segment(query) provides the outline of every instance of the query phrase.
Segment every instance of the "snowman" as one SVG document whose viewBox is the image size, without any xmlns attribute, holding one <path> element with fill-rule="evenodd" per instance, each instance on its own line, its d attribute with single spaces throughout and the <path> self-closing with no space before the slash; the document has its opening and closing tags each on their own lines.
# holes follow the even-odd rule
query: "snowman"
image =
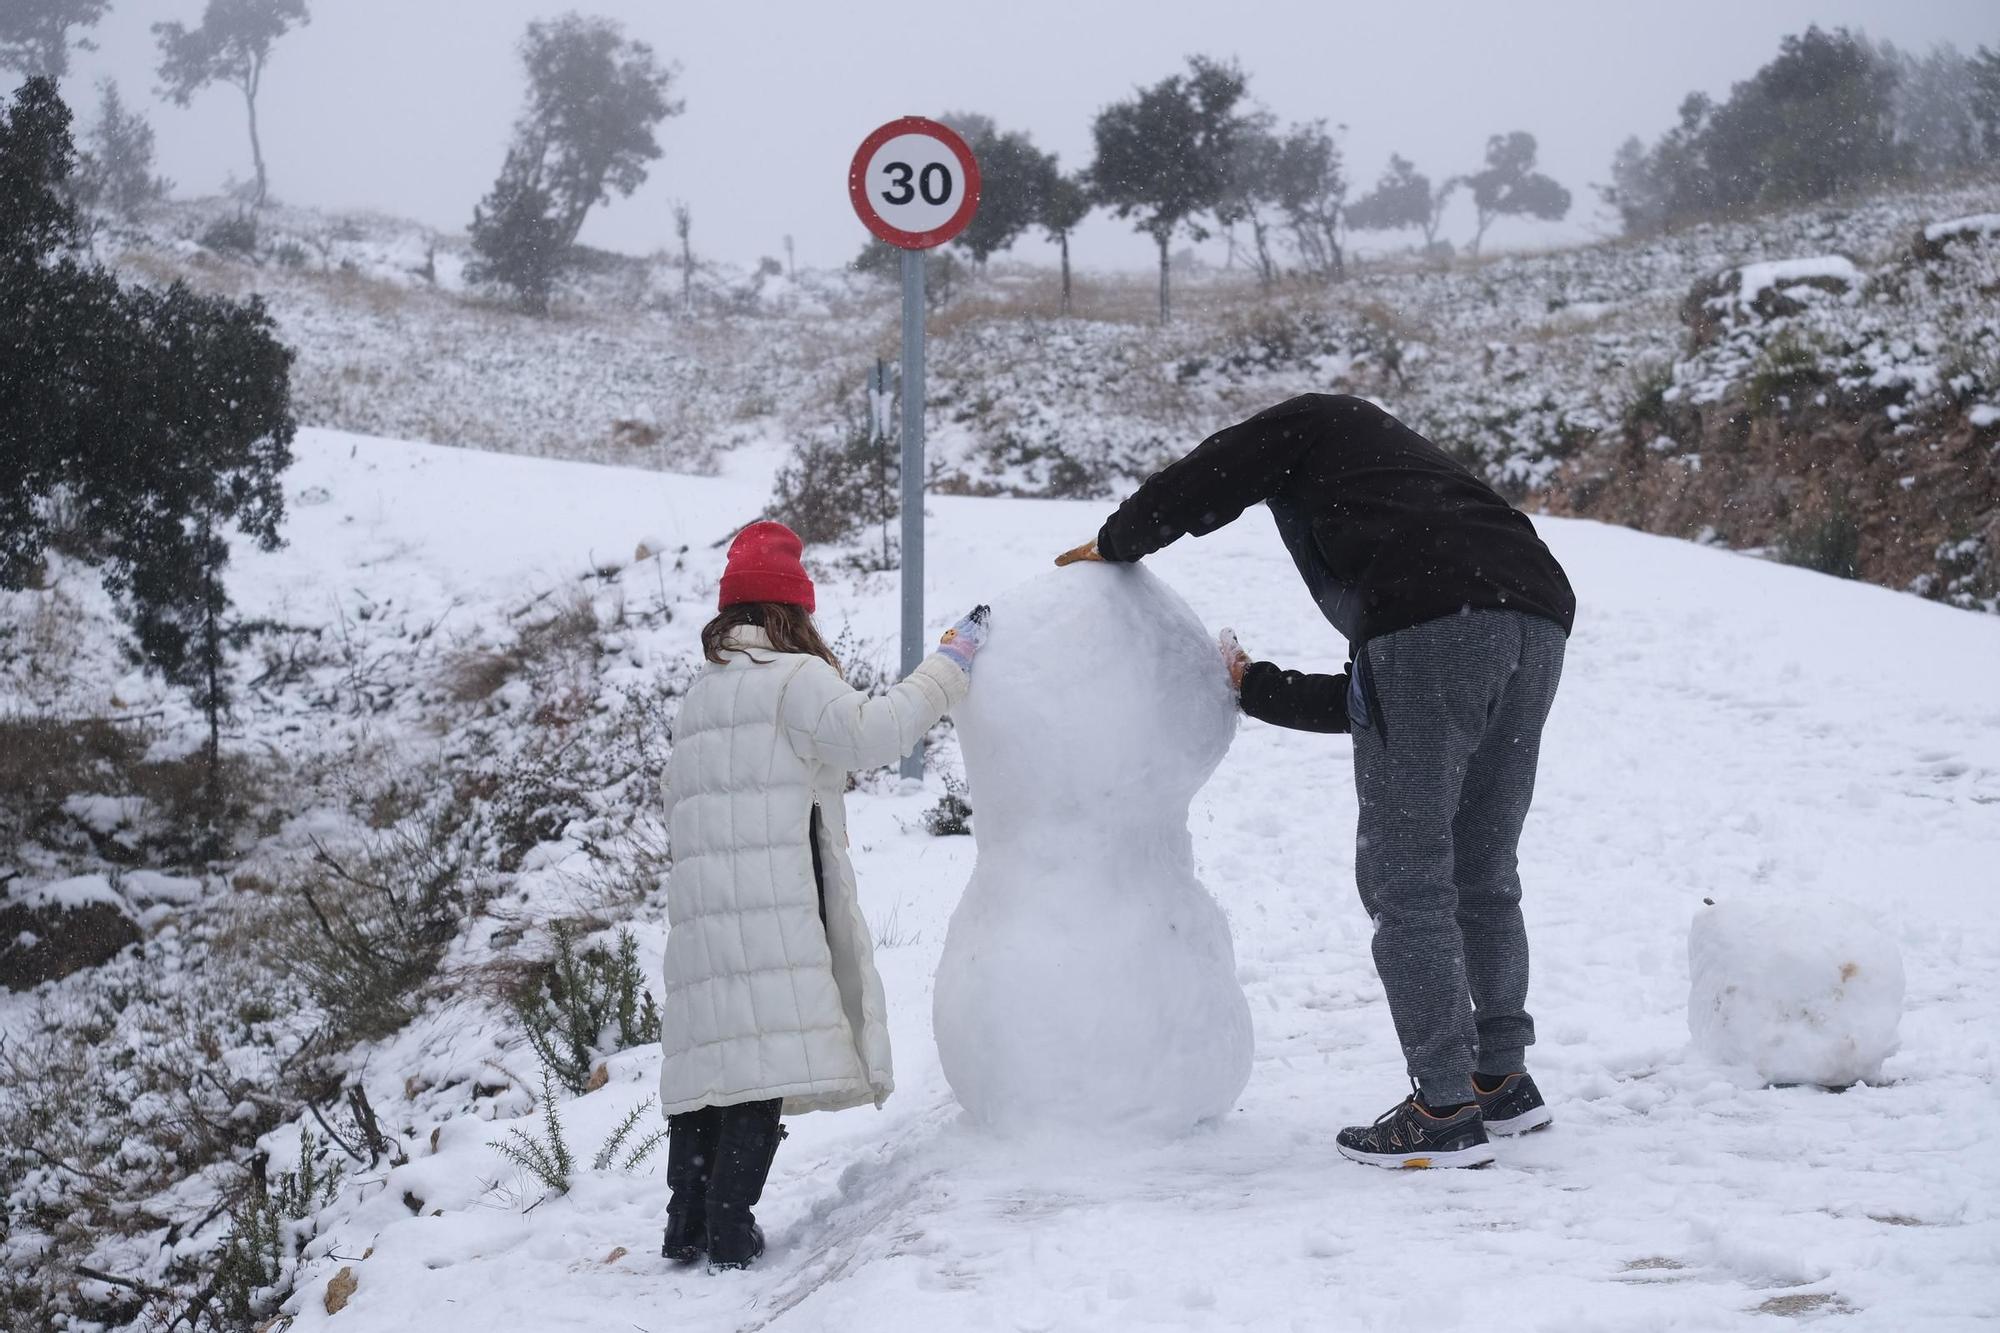
<svg viewBox="0 0 2000 1333">
<path fill-rule="evenodd" d="M 1253 1050 L 1249 1008 L 1236 974 L 1228 921 L 1194 874 L 1188 808 L 1234 738 L 1236 707 L 1216 646 L 1192 610 L 1158 578 L 1138 565 L 1092 564 L 1054 571 L 993 602 L 993 637 L 978 659 L 976 686 L 956 714 L 974 812 L 977 864 L 952 919 L 936 975 L 933 1023 L 944 1071 L 960 1103 L 979 1121 L 1006 1134 L 1061 1129 L 1169 1136 L 1225 1113 L 1247 1083 Z"/>
</svg>

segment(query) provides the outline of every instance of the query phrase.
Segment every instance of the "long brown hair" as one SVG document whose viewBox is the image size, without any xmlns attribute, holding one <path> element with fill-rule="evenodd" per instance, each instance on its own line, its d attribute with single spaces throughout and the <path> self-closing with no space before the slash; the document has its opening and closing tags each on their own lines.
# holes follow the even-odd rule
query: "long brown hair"
<svg viewBox="0 0 2000 1333">
<path fill-rule="evenodd" d="M 764 629 L 774 651 L 818 656 L 840 671 L 839 662 L 818 631 L 810 615 L 803 607 L 786 603 L 752 602 L 736 604 L 723 609 L 703 627 L 701 638 L 705 656 L 710 662 L 724 663 L 723 650 L 732 644 L 732 631 L 743 626 L 756 626 Z"/>
</svg>

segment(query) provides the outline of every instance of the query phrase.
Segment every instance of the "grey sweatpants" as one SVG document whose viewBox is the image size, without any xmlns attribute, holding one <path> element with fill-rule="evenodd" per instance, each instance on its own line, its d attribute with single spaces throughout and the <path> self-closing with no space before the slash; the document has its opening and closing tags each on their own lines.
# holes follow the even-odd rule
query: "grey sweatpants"
<svg viewBox="0 0 2000 1333">
<path fill-rule="evenodd" d="M 1560 679 L 1566 637 L 1560 626 L 1541 618 L 1506 610 L 1479 610 L 1446 617 L 1369 640 L 1356 667 L 1353 749 L 1359 809 L 1355 876 L 1363 905 L 1374 921 L 1373 953 L 1410 1074 L 1433 1106 L 1472 1101 L 1471 1073 L 1502 1074 L 1520 1070 L 1534 1027 L 1525 1007 L 1530 961 L 1516 860 L 1518 839 L 1532 799 L 1541 732 Z"/>
</svg>

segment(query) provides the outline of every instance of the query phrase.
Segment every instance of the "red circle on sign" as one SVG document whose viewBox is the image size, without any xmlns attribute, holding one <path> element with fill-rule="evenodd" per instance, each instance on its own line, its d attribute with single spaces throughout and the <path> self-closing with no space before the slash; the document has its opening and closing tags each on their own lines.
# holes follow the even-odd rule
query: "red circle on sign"
<svg viewBox="0 0 2000 1333">
<path fill-rule="evenodd" d="M 910 116 L 887 122 L 865 138 L 850 164 L 849 183 L 850 201 L 863 223 L 878 238 L 897 248 L 916 250 L 934 248 L 954 238 L 969 224 L 977 210 L 982 182 L 976 158 L 961 136 L 946 125 L 924 117 Z M 872 156 L 888 139 L 910 134 L 927 136 L 942 142 L 960 164 L 965 189 L 957 210 L 944 223 L 927 231 L 913 232 L 896 227 L 880 216 L 867 192 L 866 172 Z"/>
</svg>

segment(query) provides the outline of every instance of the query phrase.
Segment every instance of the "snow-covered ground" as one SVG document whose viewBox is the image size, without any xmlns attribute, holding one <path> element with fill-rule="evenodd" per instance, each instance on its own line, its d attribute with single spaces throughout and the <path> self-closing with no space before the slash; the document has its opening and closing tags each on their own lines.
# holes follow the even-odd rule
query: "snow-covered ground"
<svg viewBox="0 0 2000 1333">
<path fill-rule="evenodd" d="M 1529 1055 L 1557 1116 L 1550 1132 L 1501 1143 L 1498 1165 L 1481 1172 L 1380 1172 L 1338 1158 L 1333 1134 L 1386 1109 L 1406 1088 L 1354 890 L 1348 742 L 1247 723 L 1192 811 L 1199 874 L 1228 913 L 1255 1027 L 1256 1065 L 1239 1105 L 1221 1121 L 1169 1146 L 996 1141 L 953 1105 L 930 1033 L 932 979 L 948 919 L 974 863 L 972 839 L 927 837 L 917 820 L 943 789 L 871 782 L 850 796 L 854 858 L 889 1000 L 899 1089 L 885 1108 L 795 1119 L 760 1212 L 772 1249 L 745 1274 L 674 1270 L 656 1255 L 665 1196 L 658 1160 L 634 1173 L 581 1171 L 572 1193 L 550 1198 L 490 1145 L 539 1121 L 520 1089 L 480 1096 L 471 1073 L 489 1056 L 532 1085 L 533 1055 L 477 993 L 438 1001 L 406 1031 L 355 1056 L 373 1102 L 414 1160 L 350 1174 L 308 1247 L 292 1328 L 367 1333 L 401 1330 L 1077 1329 L 1726 1329 L 1838 1314 L 1847 1329 L 1974 1329 L 2000 1321 L 2000 911 L 2000 621 L 1776 564 L 1597 524 L 1546 519 L 1539 526 L 1570 572 L 1581 605 L 1523 850 L 1540 1041 Z M 695 478 L 305 431 L 289 481 L 288 550 L 237 553 L 230 584 L 244 612 L 394 641 L 435 622 L 439 640 L 490 635 L 539 592 L 609 566 L 628 603 L 673 610 L 610 634 L 604 676 L 636 681 L 685 667 L 731 532 L 764 509 L 768 471 Z M 1909 987 L 1900 1045 L 1876 1087 L 1771 1090 L 1688 1051 L 1686 934 L 1701 903 L 1818 898 L 1852 904 L 1900 946 Z M 1211 538 L 1184 541 L 1148 562 L 1212 628 L 1233 625 L 1254 656 L 1337 671 L 1345 647 L 1318 615 L 1261 510 Z M 930 503 L 927 605 L 933 632 L 1094 532 L 1103 503 L 935 497 Z M 561 1104 L 569 1139 L 583 1159 L 654 1087 L 655 1047 L 614 1056 L 607 1086 Z M 893 661 L 894 575 L 822 580 L 819 621 Z M 557 844 L 524 864 L 508 920 L 529 923 L 574 911 Z M 678 573 L 632 557 L 641 542 L 687 549 Z M 657 971 L 664 921 L 635 920 L 649 974 Z M 429 744 L 409 708 L 370 723 Z M 344 1270 L 355 1284 L 343 1310 L 326 1313 L 327 1284 Z M 296 1126 L 269 1136 L 276 1168 L 296 1152 Z"/>
<path fill-rule="evenodd" d="M 1638 1329 L 1760 1327 L 1768 1315 L 1842 1315 L 1846 1329 L 1970 1329 L 2000 1318 L 2000 1145 L 1995 1139 L 2000 861 L 2000 623 L 1850 582 L 1590 523 L 1543 521 L 1582 604 L 1523 852 L 1541 1041 L 1530 1055 L 1557 1113 L 1551 1132 L 1504 1144 L 1494 1170 L 1390 1174 L 1339 1160 L 1332 1135 L 1400 1095 L 1400 1065 L 1353 891 L 1348 743 L 1248 724 L 1193 810 L 1201 877 L 1228 911 L 1256 1028 L 1256 1070 L 1233 1115 L 1164 1148 L 995 1141 L 964 1121 L 945 1086 L 930 1033 L 932 971 L 975 846 L 914 827 L 937 789 L 852 796 L 855 859 L 889 997 L 900 1089 L 885 1109 L 796 1119 L 761 1209 L 772 1250 L 751 1272 L 711 1277 L 655 1257 L 664 1189 L 654 1172 L 585 1174 L 571 1195 L 546 1200 L 487 1146 L 514 1122 L 450 1118 L 428 1152 L 430 1123 L 401 1106 L 408 1059 L 486 1040 L 437 1012 L 373 1056 L 368 1078 L 387 1119 L 409 1120 L 417 1160 L 349 1190 L 329 1213 L 296 1305 L 299 1330 L 793 1329 L 1406 1328 Z M 655 536 L 689 546 L 690 605 L 633 655 L 685 651 L 727 534 L 762 508 L 760 478 L 700 480 L 307 432 L 291 490 L 324 489 L 326 502 L 294 509 L 289 552 L 240 556 L 243 584 L 297 608 L 354 587 L 459 597 L 467 615 Z M 1901 945 L 1910 988 L 1901 1044 L 1879 1088 L 1766 1090 L 1688 1054 L 1686 931 L 1703 898 L 1756 900 L 1818 895 L 1858 906 Z M 1220 535 L 1175 546 L 1150 562 L 1212 626 L 1234 625 L 1255 655 L 1337 670 L 1343 647 L 1311 606 L 1268 522 L 1255 512 Z M 934 625 L 1030 575 L 1095 528 L 1101 504 L 938 498 L 931 502 L 928 605 Z M 586 1154 L 651 1087 L 652 1050 L 616 1057 L 609 1085 L 563 1107 L 572 1139 Z M 897 613 L 892 582 L 823 584 L 821 622 L 887 643 Z M 348 1267 L 358 1285 L 339 1315 L 324 1313 L 326 1281 Z M 660 923 L 641 933 L 653 967 Z"/>
</svg>

